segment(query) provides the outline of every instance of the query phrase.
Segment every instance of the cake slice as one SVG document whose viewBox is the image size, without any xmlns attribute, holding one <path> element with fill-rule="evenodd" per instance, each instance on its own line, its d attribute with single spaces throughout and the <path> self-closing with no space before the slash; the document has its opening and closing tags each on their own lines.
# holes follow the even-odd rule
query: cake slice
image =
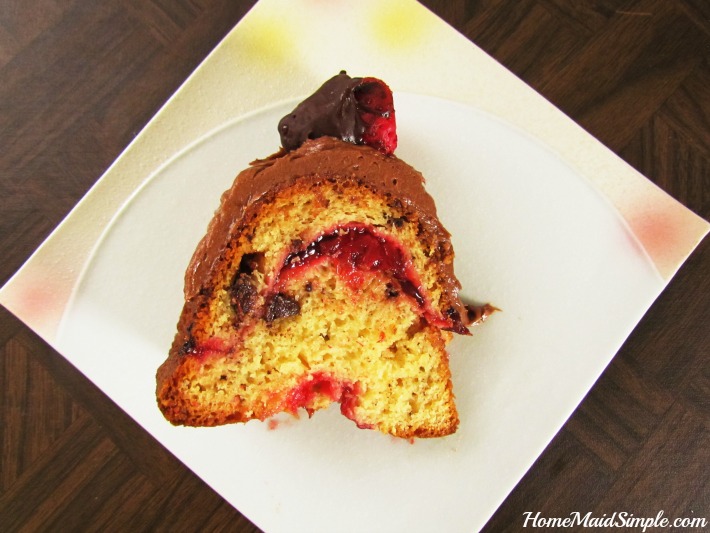
<svg viewBox="0 0 710 533">
<path fill-rule="evenodd" d="M 396 145 L 391 93 L 389 102 L 365 119 L 361 104 L 352 106 L 357 124 L 353 136 L 314 128 L 292 144 L 283 135 L 297 133 L 303 104 L 279 124 L 284 149 L 241 172 L 225 195 L 185 274 L 185 302 L 170 353 L 157 375 L 157 403 L 169 422 L 196 427 L 266 419 L 280 412 L 315 411 L 337 402 L 342 413 L 362 428 L 371 428 L 402 438 L 443 436 L 455 432 L 458 423 L 446 348 L 454 333 L 468 334 L 469 312 L 458 297 L 459 284 L 453 272 L 453 252 L 448 232 L 441 225 L 421 174 L 391 153 Z M 368 93 L 382 90 L 379 80 L 348 77 L 343 72 L 324 85 L 331 98 L 362 99 L 362 83 L 369 84 Z"/>
</svg>

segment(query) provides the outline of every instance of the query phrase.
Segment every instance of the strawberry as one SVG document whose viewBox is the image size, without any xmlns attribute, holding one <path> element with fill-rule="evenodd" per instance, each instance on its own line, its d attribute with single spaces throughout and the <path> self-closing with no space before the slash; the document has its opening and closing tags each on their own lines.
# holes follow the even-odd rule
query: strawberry
<svg viewBox="0 0 710 533">
<path fill-rule="evenodd" d="M 397 145 L 395 115 L 392 92 L 384 82 L 374 77 L 352 78 L 342 70 L 339 74 L 328 80 L 314 93 L 296 106 L 294 110 L 280 120 L 278 127 L 282 145 L 286 151 L 295 150 L 309 139 L 315 139 L 322 136 L 331 136 L 351 143 L 368 145 L 388 155 L 393 153 Z"/>
</svg>

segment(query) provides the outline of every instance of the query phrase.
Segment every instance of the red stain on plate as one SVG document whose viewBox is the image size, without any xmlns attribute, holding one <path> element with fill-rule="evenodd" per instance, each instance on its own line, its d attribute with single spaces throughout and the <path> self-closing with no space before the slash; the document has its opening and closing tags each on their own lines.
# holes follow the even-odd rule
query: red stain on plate
<svg viewBox="0 0 710 533">
<path fill-rule="evenodd" d="M 678 217 L 674 211 L 665 210 L 638 212 L 628 221 L 633 232 L 641 243 L 663 277 L 670 277 L 684 257 L 679 257 L 679 247 L 685 249 L 683 225 L 683 220 Z"/>
<path fill-rule="evenodd" d="M 41 336 L 49 341 L 55 336 L 64 308 L 67 296 L 60 286 L 51 282 L 52 276 L 32 276 L 17 281 L 4 305 Z"/>
</svg>

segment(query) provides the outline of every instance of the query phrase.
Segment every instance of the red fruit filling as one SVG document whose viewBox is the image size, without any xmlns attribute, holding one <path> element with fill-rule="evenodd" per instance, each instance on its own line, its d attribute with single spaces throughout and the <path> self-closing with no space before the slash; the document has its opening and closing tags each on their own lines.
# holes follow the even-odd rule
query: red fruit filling
<svg viewBox="0 0 710 533">
<path fill-rule="evenodd" d="M 280 290 L 292 279 L 302 276 L 305 270 L 329 260 L 334 266 L 337 272 L 351 288 L 356 289 L 362 285 L 368 273 L 381 272 L 392 279 L 393 283 L 387 284 L 386 293 L 387 297 L 397 297 L 401 293 L 413 299 L 424 318 L 431 324 L 441 328 L 450 329 L 456 327 L 452 319 L 442 317 L 440 313 L 436 312 L 424 294 L 424 289 L 408 255 L 400 244 L 390 237 L 378 234 L 369 227 L 357 224 L 351 224 L 337 228 L 329 233 L 320 236 L 304 248 L 293 252 L 287 256 L 275 283 L 275 290 Z"/>
<path fill-rule="evenodd" d="M 226 354 L 230 350 L 230 346 L 224 341 L 218 338 L 209 338 L 197 344 L 191 339 L 187 341 L 183 347 L 182 352 L 185 355 L 190 355 L 203 360 L 213 356 Z"/>
<path fill-rule="evenodd" d="M 336 379 L 323 372 L 317 372 L 304 378 L 296 387 L 289 391 L 283 405 L 283 410 L 295 414 L 299 408 L 305 408 L 310 417 L 314 412 L 313 405 L 318 398 L 325 397 L 333 402 L 339 402 L 341 413 L 348 418 L 356 422 L 359 427 L 365 429 L 371 428 L 371 426 L 359 423 L 355 418 L 355 409 L 358 405 L 360 390 L 359 383 L 352 383 L 348 381 Z"/>
</svg>

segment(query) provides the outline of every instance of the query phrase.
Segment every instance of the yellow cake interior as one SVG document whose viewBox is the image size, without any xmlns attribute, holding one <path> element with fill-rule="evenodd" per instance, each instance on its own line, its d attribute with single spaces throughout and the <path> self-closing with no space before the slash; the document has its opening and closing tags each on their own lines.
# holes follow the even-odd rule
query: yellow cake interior
<svg viewBox="0 0 710 533">
<path fill-rule="evenodd" d="M 278 277 L 289 254 L 325 234 L 357 224 L 396 243 L 404 251 L 430 309 L 440 312 L 443 288 L 436 262 L 450 260 L 426 234 L 415 213 L 395 200 L 377 195 L 357 182 L 342 179 L 297 183 L 265 201 L 247 217 L 245 224 L 226 251 L 212 281 L 214 288 L 190 329 L 191 336 L 170 386 L 159 399 L 162 408 L 180 423 L 206 425 L 267 418 L 281 411 L 294 412 L 304 407 L 309 413 L 341 401 L 341 411 L 359 425 L 401 437 L 436 436 L 453 432 L 458 422 L 452 391 L 446 346 L 453 334 L 432 324 L 417 301 L 406 294 L 387 272 L 369 271 L 356 275 L 356 282 L 338 272 L 337 263 L 326 258 L 281 284 Z M 298 308 L 298 312 L 266 321 L 263 314 L 277 291 Z M 251 295 L 247 313 L 235 308 L 234 285 L 236 279 L 246 280 Z"/>
</svg>

